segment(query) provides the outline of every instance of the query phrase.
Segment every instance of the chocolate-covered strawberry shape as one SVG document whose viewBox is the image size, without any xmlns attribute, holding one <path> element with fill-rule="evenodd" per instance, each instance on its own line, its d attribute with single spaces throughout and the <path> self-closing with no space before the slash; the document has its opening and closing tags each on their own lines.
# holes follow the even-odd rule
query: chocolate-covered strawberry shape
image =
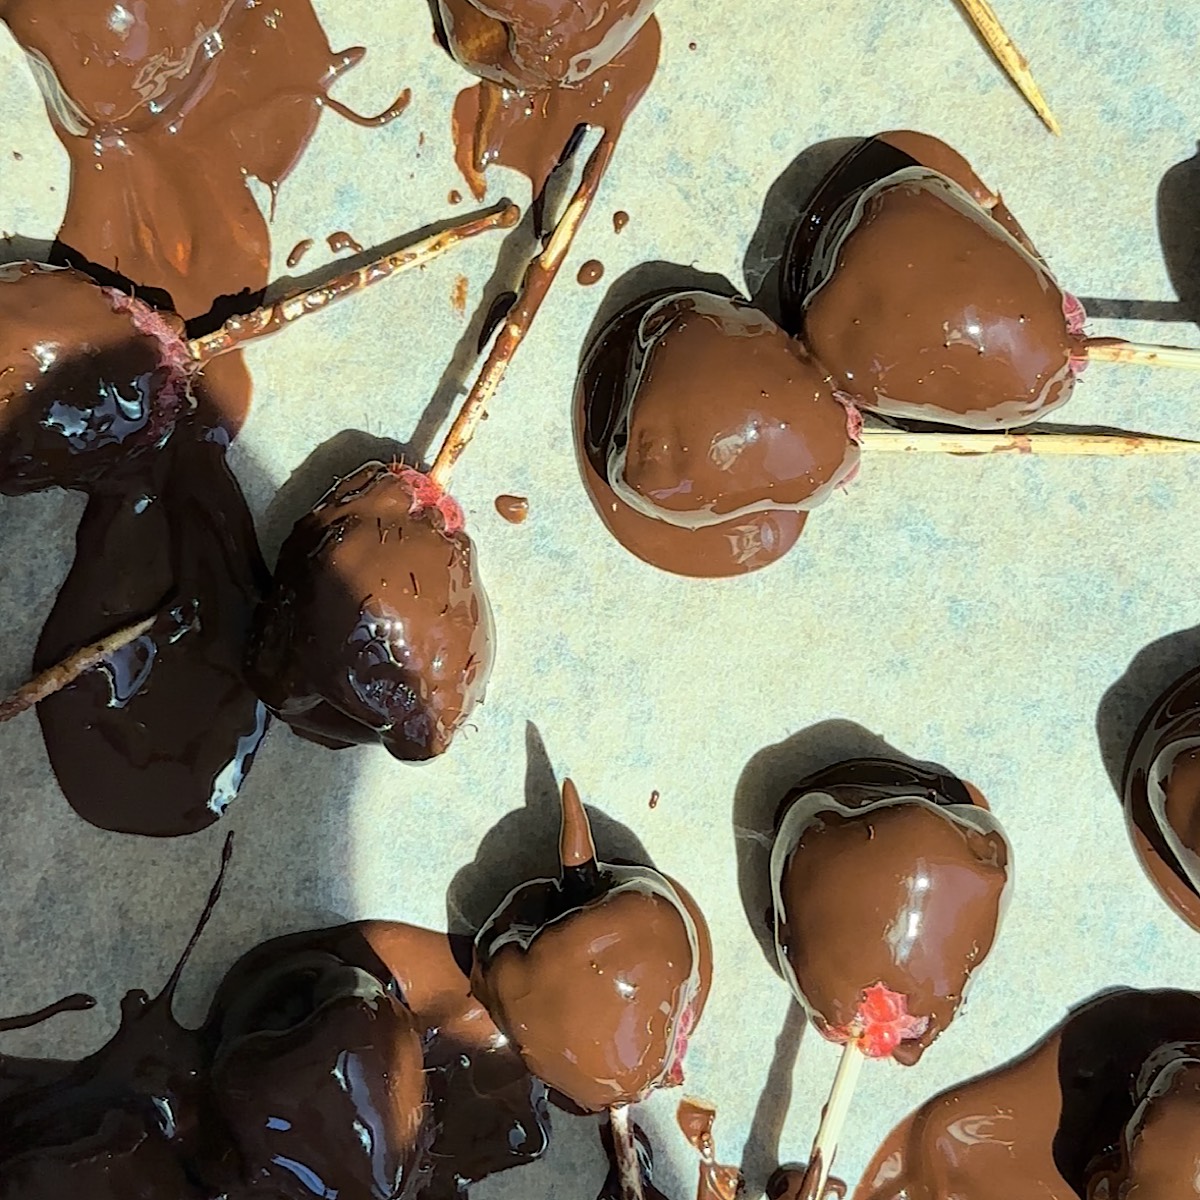
<svg viewBox="0 0 1200 1200">
<path fill-rule="evenodd" d="M 218 993 L 207 1034 L 215 1048 L 210 1080 L 213 1105 L 236 1143 L 239 1175 L 251 1192 L 291 1200 L 338 1196 L 344 1200 L 414 1200 L 428 1179 L 427 1151 L 432 1132 L 427 1126 L 426 1079 L 421 1039 L 413 1017 L 376 977 L 328 952 L 299 948 L 291 956 L 274 961 L 237 994 Z"/>
<path fill-rule="evenodd" d="M 588 350 L 577 383 L 576 420 L 584 477 L 601 518 L 627 547 L 652 564 L 685 574 L 727 575 L 764 566 L 790 549 L 811 511 L 854 474 L 859 460 L 857 411 L 833 390 L 822 367 L 767 316 L 744 300 L 699 290 L 685 290 L 645 297 L 616 316 Z"/>
<path fill-rule="evenodd" d="M 572 781 L 563 784 L 559 876 L 526 882 L 510 894 L 476 936 L 472 987 L 502 1032 L 508 1037 L 531 1072 L 586 1111 L 611 1111 L 617 1160 L 630 1187 L 641 1182 L 627 1108 L 658 1087 L 681 1083 L 684 1052 L 703 1010 L 711 978 L 711 947 L 705 921 L 689 895 L 651 867 L 614 865 L 598 861 L 588 819 Z"/>
<path fill-rule="evenodd" d="M 913 1065 L 954 1018 L 973 973 L 992 948 L 1007 899 L 1011 850 L 999 823 L 961 782 L 939 772 L 886 760 L 854 760 L 829 768 L 798 785 L 783 802 L 770 864 L 776 940 L 780 968 L 821 1034 L 847 1048 L 809 1167 L 827 1175 L 853 1079 L 864 1058 L 890 1058 Z"/>
<path fill-rule="evenodd" d="M 473 543 L 463 530 L 461 509 L 416 470 L 372 461 L 340 481 L 294 528 L 281 551 L 271 590 L 259 610 L 248 661 L 249 679 L 269 708 L 301 735 L 336 749 L 359 743 L 380 743 L 401 760 L 425 760 L 443 753 L 484 692 L 493 660 L 493 622 L 489 603 L 475 566 Z"/>
<path fill-rule="evenodd" d="M 958 152 L 926 135 L 903 131 L 868 138 L 833 168 L 795 227 L 782 270 L 785 326 L 800 337 L 842 390 L 863 409 L 889 416 L 947 423 L 985 431 L 1028 425 L 1065 403 L 1089 358 L 1189 365 L 1195 354 L 1083 336 L 1085 313 L 1077 300 L 1062 289 L 998 195 L 986 188 Z"/>
<path fill-rule="evenodd" d="M 178 418 L 195 407 L 190 384 L 194 364 L 184 339 L 182 322 L 112 288 L 101 288 L 77 271 L 27 263 L 0 266 L 0 493 L 17 494 L 53 487 L 86 488 L 141 453 L 164 443 Z"/>
</svg>

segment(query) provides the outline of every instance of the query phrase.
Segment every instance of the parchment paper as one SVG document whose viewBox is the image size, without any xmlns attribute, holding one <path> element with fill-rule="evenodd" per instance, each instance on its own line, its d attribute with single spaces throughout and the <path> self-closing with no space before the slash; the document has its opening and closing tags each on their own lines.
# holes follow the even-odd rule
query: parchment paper
<svg viewBox="0 0 1200 1200">
<path fill-rule="evenodd" d="M 751 831 L 789 780 L 816 763 L 884 747 L 941 762 L 980 785 L 1015 842 L 1017 887 L 1002 935 L 959 1020 L 915 1070 L 872 1064 L 864 1073 L 836 1170 L 853 1181 L 891 1125 L 938 1089 L 1016 1054 L 1088 994 L 1116 984 L 1200 987 L 1197 937 L 1162 904 L 1135 862 L 1112 783 L 1132 724 L 1160 686 L 1200 658 L 1200 457 L 1094 460 L 866 458 L 859 481 L 815 514 L 796 549 L 768 571 L 731 581 L 678 580 L 638 563 L 607 536 L 578 483 L 569 428 L 569 399 L 582 338 L 611 285 L 642 261 L 669 260 L 741 282 L 747 248 L 756 279 L 789 214 L 776 204 L 773 239 L 755 236 L 771 185 L 812 144 L 898 126 L 925 129 L 955 144 L 1005 197 L 1066 286 L 1084 297 L 1174 302 L 1155 211 L 1162 177 L 1195 154 L 1200 124 L 1200 13 L 1169 0 L 997 4 L 1063 123 L 1065 138 L 1051 139 L 993 65 L 950 0 L 664 1 L 661 74 L 629 127 L 592 218 L 453 487 L 465 506 L 498 622 L 498 660 L 486 706 L 443 760 L 409 769 L 374 750 L 327 753 L 276 727 L 227 821 L 193 838 L 159 843 L 98 832 L 75 817 L 55 787 L 32 714 L 0 729 L 0 1010 L 29 1011 L 72 989 L 96 993 L 100 1007 L 2 1040 L 4 1051 L 84 1054 L 110 1035 L 124 989 L 160 987 L 202 907 L 227 827 L 239 836 L 226 896 L 184 982 L 180 1015 L 195 1021 L 230 961 L 263 937 L 348 917 L 396 917 L 440 927 L 478 920 L 526 871 L 549 868 L 554 836 L 553 778 L 569 772 L 596 808 L 602 853 L 629 853 L 629 834 L 700 899 L 715 934 L 717 982 L 688 1061 L 687 1093 L 717 1101 L 720 1154 L 746 1165 L 753 1197 L 773 1161 L 806 1155 L 837 1055 L 799 1020 L 745 913 L 762 902 Z M 257 399 L 233 458 L 271 558 L 290 524 L 337 470 L 355 466 L 362 442 L 305 460 L 344 428 L 409 440 L 467 324 L 450 302 L 457 275 L 470 279 L 469 315 L 500 251 L 493 237 L 250 351 Z M 388 0 L 316 0 L 332 43 L 370 48 L 336 95 L 364 111 L 384 108 L 401 85 L 414 88 L 410 112 L 383 131 L 360 130 L 330 114 L 279 199 L 273 239 L 278 275 L 293 244 L 344 228 L 368 246 L 453 214 L 449 107 L 465 76 L 432 43 L 426 5 Z M 53 495 L 0 501 L 0 678 L 23 677 L 42 618 L 68 565 L 79 499 Z M 0 230 L 52 237 L 66 196 L 66 163 L 19 52 L 0 36 Z M 1061 418 L 1200 438 L 1197 375 L 1093 365 Z M 479 1198 L 594 1195 L 604 1171 L 593 1123 L 561 1117 L 546 1161 L 477 1187 Z M 645 1106 L 667 1192 L 692 1193 L 695 1158 L 674 1129 L 675 1093 Z M 1200 345 L 1194 324 L 1095 320 L 1096 331 Z M 528 524 L 507 526 L 491 507 L 501 491 L 530 497 Z M 576 285 L 576 266 L 594 256 L 607 266 L 599 286 Z M 520 178 L 496 176 L 492 194 L 528 198 Z M 1178 207 L 1163 214 L 1171 238 L 1198 216 Z M 619 207 L 632 219 L 618 237 L 609 217 Z M 739 889 L 739 846 L 751 888 Z"/>
</svg>

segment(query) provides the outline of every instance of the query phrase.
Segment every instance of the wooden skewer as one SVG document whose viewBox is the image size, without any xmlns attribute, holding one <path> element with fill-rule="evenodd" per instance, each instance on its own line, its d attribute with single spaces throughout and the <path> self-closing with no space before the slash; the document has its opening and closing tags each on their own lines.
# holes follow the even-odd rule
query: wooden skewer
<svg viewBox="0 0 1200 1200">
<path fill-rule="evenodd" d="M 630 1106 L 625 1104 L 611 1106 L 608 1110 L 613 1147 L 613 1153 L 618 1172 L 620 1200 L 645 1200 L 635 1135 L 630 1117 Z"/>
<path fill-rule="evenodd" d="M 961 6 L 999 63 L 1050 132 L 1057 136 L 1061 135 L 1061 126 L 1053 114 L 1030 70 L 1027 61 L 1008 35 L 988 0 L 958 0 Z"/>
<path fill-rule="evenodd" d="M 1200 348 L 1196 348 L 1138 343 L 1112 338 L 1093 338 L 1086 341 L 1086 353 L 1088 362 L 1110 362 L 1169 367 L 1192 370 L 1200 370 Z"/>
<path fill-rule="evenodd" d="M 78 651 L 31 679 L 0 703 L 0 723 L 6 722 L 62 689 L 148 632 L 157 618 L 152 616 L 106 637 Z"/>
<path fill-rule="evenodd" d="M 822 1200 L 862 1066 L 866 1059 L 856 1039 L 845 1043 L 840 1061 L 810 1154 L 806 1173 L 799 1194 L 806 1200 Z"/>
<path fill-rule="evenodd" d="M 530 262 L 513 305 L 502 324 L 485 362 L 437 455 L 428 476 L 442 492 L 447 489 L 453 469 L 486 414 L 487 408 L 570 250 L 577 232 L 588 212 L 616 144 L 605 134 L 588 159 L 577 188 L 539 255 Z"/>
<path fill-rule="evenodd" d="M 192 361 L 200 363 L 235 349 L 252 340 L 271 334 L 304 316 L 324 309 L 335 302 L 403 272 L 422 266 L 457 245 L 487 231 L 514 227 L 520 216 L 520 208 L 510 203 L 488 214 L 467 219 L 404 249 L 383 256 L 359 268 L 346 272 L 323 284 L 288 296 L 245 315 L 232 318 L 214 332 L 188 341 L 187 348 Z"/>
<path fill-rule="evenodd" d="M 914 432 L 866 427 L 861 434 L 862 443 L 872 452 L 915 453 L 938 453 L 968 456 L 1007 453 L 1054 456 L 1101 457 L 1190 453 L 1200 452 L 1200 441 L 1162 437 L 1114 434 L 1059 433 L 1048 431 L 1021 433 L 955 432 Z"/>
</svg>

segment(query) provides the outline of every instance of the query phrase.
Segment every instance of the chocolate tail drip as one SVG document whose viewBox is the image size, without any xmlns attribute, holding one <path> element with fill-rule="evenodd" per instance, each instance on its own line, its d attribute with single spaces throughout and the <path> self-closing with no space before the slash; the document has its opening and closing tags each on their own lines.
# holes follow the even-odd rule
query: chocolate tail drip
<svg viewBox="0 0 1200 1200">
<path fill-rule="evenodd" d="M 235 834 L 231 831 L 226 837 L 223 845 L 218 873 L 196 926 L 189 940 L 165 985 L 153 1003 L 164 1001 L 169 1003 L 178 985 L 184 969 L 207 926 L 220 899 L 232 855 Z"/>
<path fill-rule="evenodd" d="M 82 993 L 74 993 L 63 998 L 32 1013 L 6 1018 L 0 1018 L 0 1033 L 20 1030 L 32 1027 L 67 1012 L 86 1011 L 96 1007 L 97 1001 L 95 997 Z"/>
<path fill-rule="evenodd" d="M 564 779 L 562 790 L 562 819 L 559 849 L 561 882 L 564 895 L 570 904 L 582 904 L 594 898 L 603 889 L 590 822 L 573 781 Z"/>
</svg>

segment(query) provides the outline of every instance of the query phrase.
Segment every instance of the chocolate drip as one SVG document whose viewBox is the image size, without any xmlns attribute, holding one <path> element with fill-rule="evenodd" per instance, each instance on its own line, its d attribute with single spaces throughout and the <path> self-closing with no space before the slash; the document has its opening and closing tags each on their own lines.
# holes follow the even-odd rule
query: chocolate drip
<svg viewBox="0 0 1200 1200">
<path fill-rule="evenodd" d="M 1191 925 L 1200 930 L 1200 670 L 1194 670 L 1173 684 L 1147 713 L 1135 737 L 1126 767 L 1122 789 L 1128 828 L 1141 863 L 1163 897 Z"/>
<path fill-rule="evenodd" d="M 661 34 L 657 21 L 648 17 L 651 6 L 641 0 L 642 20 L 609 26 L 620 43 L 604 63 L 590 58 L 586 73 L 577 79 L 550 80 L 540 70 L 515 84 L 501 80 L 521 73 L 508 50 L 508 41 L 501 23 L 483 15 L 472 0 L 440 0 L 452 51 L 482 82 L 460 92 L 453 113 L 453 127 L 457 163 L 477 199 L 486 194 L 485 170 L 494 163 L 510 167 L 529 177 L 538 196 L 578 126 L 603 127 L 608 138 L 615 142 L 634 108 L 651 83 L 658 64 Z M 625 2 L 605 7 L 611 18 L 630 6 Z M 558 7 L 566 15 L 589 8 L 590 4 Z"/>
<path fill-rule="evenodd" d="M 242 663 L 252 613 L 267 579 L 245 500 L 226 462 L 223 445 L 188 425 L 148 462 L 147 470 L 115 491 L 96 490 L 78 529 L 76 559 L 42 631 L 34 663 L 39 671 L 106 633 L 158 612 L 160 620 L 148 633 L 37 707 L 49 759 L 67 800 L 82 817 L 103 829 L 156 836 L 174 836 L 196 831 L 218 819 L 238 793 L 267 728 L 267 713 L 243 678 Z"/>
<path fill-rule="evenodd" d="M 1148 1066 L 1173 1055 L 1177 1043 L 1195 1043 L 1200 1035 L 1200 996 L 1189 992 L 1119 990 L 1088 1001 L 1028 1053 L 1008 1065 L 940 1094 L 906 1119 L 883 1143 L 855 1193 L 856 1200 L 939 1200 L 950 1193 L 985 1200 L 1037 1195 L 1048 1200 L 1077 1200 L 1105 1178 L 1144 1096 L 1138 1088 Z M 1195 1142 L 1186 1143 L 1161 1165 L 1182 1167 Z M 1187 1191 L 1162 1194 L 1187 1197 Z"/>
<path fill-rule="evenodd" d="M 704 920 L 684 892 L 651 867 L 613 866 L 597 860 L 586 815 L 572 783 L 564 783 L 560 873 L 557 878 L 534 880 L 515 888 L 476 936 L 472 987 L 532 1073 L 584 1110 L 593 1111 L 638 1101 L 656 1087 L 680 1082 L 687 1040 L 703 1010 L 711 977 L 711 952 Z"/>
<path fill-rule="evenodd" d="M 422 486 L 416 473 L 373 462 L 340 481 L 293 529 L 281 551 L 272 587 L 258 614 L 247 669 L 265 704 L 301 735 L 337 749 L 358 743 L 380 743 L 401 760 L 423 760 L 441 754 L 483 695 L 493 659 L 491 610 L 474 564 L 472 542 L 462 530 L 450 531 L 439 509 L 421 509 L 413 489 Z"/>
<path fill-rule="evenodd" d="M 944 776 L 921 767 L 878 760 L 860 760 L 832 767 L 794 788 L 782 806 L 771 864 L 779 965 L 819 1030 L 836 1041 L 858 1036 L 866 994 L 880 984 L 904 999 L 912 1025 L 897 1042 L 878 1050 L 907 1065 L 914 1064 L 956 1015 L 971 975 L 991 949 L 1005 905 L 1011 850 L 999 825 L 983 806 L 964 801 L 965 787 L 954 780 L 943 792 Z"/>
<path fill-rule="evenodd" d="M 212 1200 L 213 1193 L 198 1186 L 184 1163 L 221 1150 L 210 1138 L 212 1131 L 204 1073 L 204 1054 L 198 1037 L 175 1022 L 170 1008 L 179 978 L 219 899 L 232 848 L 232 837 L 226 839 L 221 867 L 193 936 L 162 991 L 152 1000 L 143 990 L 130 991 L 121 1003 L 121 1025 L 109 1044 L 78 1063 L 31 1062 L 0 1057 L 0 1155 L 0 1196 L 14 1200 L 56 1200 L 65 1195 L 81 1195 L 93 1200 L 156 1200 L 167 1195 L 182 1200 Z"/>
</svg>

